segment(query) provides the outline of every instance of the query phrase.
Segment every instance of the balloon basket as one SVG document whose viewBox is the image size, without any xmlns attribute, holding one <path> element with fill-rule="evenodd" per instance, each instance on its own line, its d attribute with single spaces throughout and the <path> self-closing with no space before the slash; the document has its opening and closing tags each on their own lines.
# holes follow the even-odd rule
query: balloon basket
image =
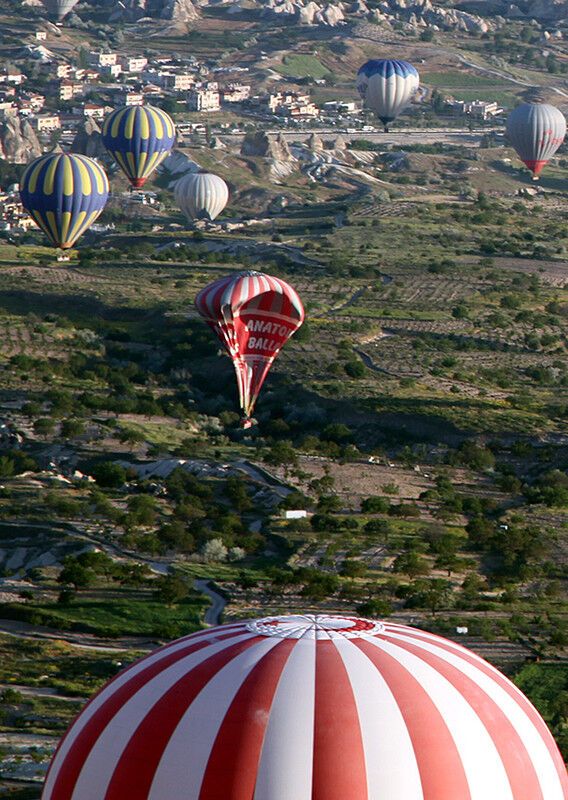
<svg viewBox="0 0 568 800">
<path fill-rule="evenodd" d="M 243 417 L 240 421 L 240 427 L 243 429 L 249 429 L 258 424 L 257 420 L 251 417 Z"/>
</svg>

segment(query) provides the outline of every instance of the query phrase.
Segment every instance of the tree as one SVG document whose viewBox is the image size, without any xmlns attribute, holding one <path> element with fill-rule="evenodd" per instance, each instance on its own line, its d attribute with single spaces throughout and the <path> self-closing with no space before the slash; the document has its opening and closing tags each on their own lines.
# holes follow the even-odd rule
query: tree
<svg viewBox="0 0 568 800">
<path fill-rule="evenodd" d="M 83 434 L 85 430 L 85 423 L 80 420 L 72 419 L 67 419 L 62 422 L 61 429 L 61 435 L 65 438 L 75 438 Z"/>
<path fill-rule="evenodd" d="M 247 491 L 247 485 L 244 479 L 239 476 L 230 476 L 227 480 L 225 490 L 226 495 L 230 500 L 234 508 L 240 513 L 247 511 L 253 508 L 253 503 Z"/>
<path fill-rule="evenodd" d="M 128 444 L 133 447 L 137 444 L 145 443 L 146 436 L 140 431 L 135 429 L 129 428 L 123 428 L 119 434 L 119 438 L 120 442 Z"/>
<path fill-rule="evenodd" d="M 327 514 L 341 511 L 343 504 L 340 497 L 337 495 L 323 495 L 318 498 L 317 510 L 321 513 Z"/>
<path fill-rule="evenodd" d="M 64 566 L 57 579 L 60 584 L 71 584 L 77 591 L 82 588 L 87 588 L 93 584 L 95 580 L 95 572 L 90 568 L 83 565 L 74 557 L 67 557 L 64 562 Z"/>
<path fill-rule="evenodd" d="M 298 460 L 296 450 L 290 441 L 284 440 L 273 444 L 265 455 L 265 461 L 270 464 L 276 466 L 297 466 Z"/>
<path fill-rule="evenodd" d="M 126 470 L 121 466 L 112 462 L 107 461 L 98 463 L 92 468 L 91 473 L 98 485 L 102 487 L 114 489 L 122 487 L 126 481 Z"/>
<path fill-rule="evenodd" d="M 401 554 L 396 558 L 393 564 L 394 571 L 408 575 L 411 578 L 428 574 L 430 570 L 428 562 L 415 551 L 411 551 Z"/>
<path fill-rule="evenodd" d="M 367 566 L 363 563 L 365 562 L 347 559 L 343 563 L 341 567 L 340 574 L 344 577 L 351 578 L 364 577 L 367 572 Z"/>
<path fill-rule="evenodd" d="M 156 581 L 155 597 L 160 601 L 168 605 L 173 605 L 182 601 L 188 597 L 190 589 L 186 581 L 178 575 L 167 575 L 159 578 Z"/>
<path fill-rule="evenodd" d="M 45 417 L 36 420 L 33 425 L 34 431 L 37 435 L 43 437 L 47 437 L 53 434 L 55 428 L 55 424 L 53 420 L 49 418 Z"/>
<path fill-rule="evenodd" d="M 129 499 L 127 506 L 129 515 L 134 523 L 146 527 L 153 525 L 155 523 L 158 509 L 156 501 L 154 498 L 148 495 L 137 495 Z"/>
<path fill-rule="evenodd" d="M 205 562 L 222 562 L 227 560 L 228 554 L 228 549 L 219 537 L 206 541 L 201 550 L 201 554 Z"/>
<path fill-rule="evenodd" d="M 361 504 L 361 511 L 366 514 L 382 513 L 384 514 L 388 513 L 390 505 L 389 501 L 385 498 L 380 496 L 371 496 L 363 500 Z"/>
<path fill-rule="evenodd" d="M 357 361 L 353 360 L 346 363 L 344 369 L 347 375 L 355 379 L 359 379 L 365 376 L 367 370 L 365 366 L 361 361 Z"/>
</svg>

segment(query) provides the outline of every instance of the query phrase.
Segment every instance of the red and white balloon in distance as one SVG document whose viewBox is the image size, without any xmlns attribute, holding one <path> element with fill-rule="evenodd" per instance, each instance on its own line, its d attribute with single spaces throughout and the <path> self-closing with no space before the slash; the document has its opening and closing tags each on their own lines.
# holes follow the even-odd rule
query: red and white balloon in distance
<svg viewBox="0 0 568 800">
<path fill-rule="evenodd" d="M 175 641 L 127 668 L 94 698 L 71 727 L 55 755 L 45 783 L 43 800 L 567 800 L 568 782 L 562 758 L 544 722 L 523 694 L 497 670 L 464 647 L 424 631 L 392 623 L 337 616 L 308 614 L 240 622 L 203 631 Z"/>
<path fill-rule="evenodd" d="M 296 291 L 283 280 L 256 271 L 246 271 L 232 274 L 205 287 L 196 297 L 195 304 L 198 311 L 215 332 L 232 358 L 239 388 L 240 404 L 244 414 L 243 425 L 248 428 L 259 392 L 275 358 L 284 344 L 304 322 L 304 311 L 302 303 Z"/>
</svg>

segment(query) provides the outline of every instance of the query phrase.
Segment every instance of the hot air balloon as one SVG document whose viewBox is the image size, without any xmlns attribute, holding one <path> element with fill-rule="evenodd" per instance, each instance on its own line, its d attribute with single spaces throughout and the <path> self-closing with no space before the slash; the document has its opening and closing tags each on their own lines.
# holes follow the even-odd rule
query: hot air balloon
<svg viewBox="0 0 568 800">
<path fill-rule="evenodd" d="M 56 752 L 45 781 L 42 800 L 164 800 L 446 800 L 567 800 L 568 782 L 562 758 L 545 723 L 524 695 L 494 667 L 460 645 L 412 627 L 341 615 L 307 614 L 243 621 L 202 631 L 174 641 L 125 669 L 96 696 L 74 722 Z"/>
<path fill-rule="evenodd" d="M 229 194 L 228 186 L 222 178 L 212 173 L 197 172 L 185 174 L 175 185 L 175 198 L 180 209 L 190 221 L 203 219 L 213 221 L 223 210 L 228 202 Z"/>
<path fill-rule="evenodd" d="M 85 232 L 101 213 L 107 201 L 109 186 L 105 171 L 96 161 L 83 155 L 62 153 L 53 153 L 35 159 L 27 167 L 20 182 L 20 194 L 22 205 L 55 246 L 64 249 L 72 247 L 80 236 Z"/>
<path fill-rule="evenodd" d="M 508 139 L 521 159 L 533 174 L 533 179 L 537 179 L 542 169 L 557 150 L 562 143 L 566 133 L 566 121 L 564 115 L 554 106 L 543 103 L 523 103 L 514 109 L 509 115 L 506 128 Z"/>
<path fill-rule="evenodd" d="M 61 22 L 65 17 L 77 4 L 78 0 L 42 0 L 43 4 L 52 18 L 57 22 Z"/>
<path fill-rule="evenodd" d="M 410 103 L 419 86 L 419 75 L 415 67 L 405 61 L 386 59 L 374 59 L 366 62 L 358 71 L 356 85 L 366 107 L 372 110 L 385 126 L 385 132 L 388 132 L 388 123 L 393 121 Z"/>
<path fill-rule="evenodd" d="M 251 427 L 251 418 L 259 392 L 275 358 L 284 344 L 304 322 L 304 311 L 301 301 L 294 289 L 282 280 L 256 271 L 245 271 L 222 278 L 205 287 L 197 296 L 195 302 L 197 310 L 215 332 L 232 358 L 239 388 L 240 405 L 244 413 L 243 427 Z"/>
<path fill-rule="evenodd" d="M 169 155 L 175 140 L 175 126 L 170 116 L 161 109 L 150 106 L 128 106 L 114 110 L 105 120 L 102 132 L 102 140 L 109 153 L 117 162 L 133 187 L 141 188 L 154 169 Z"/>
</svg>

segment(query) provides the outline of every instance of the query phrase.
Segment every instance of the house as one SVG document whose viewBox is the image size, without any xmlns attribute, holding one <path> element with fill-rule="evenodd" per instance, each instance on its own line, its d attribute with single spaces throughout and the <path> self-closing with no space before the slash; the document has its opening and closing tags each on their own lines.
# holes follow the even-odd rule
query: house
<svg viewBox="0 0 568 800">
<path fill-rule="evenodd" d="M 192 89 L 195 84 L 195 76 L 190 73 L 163 73 L 161 76 L 161 84 L 164 88 L 176 91 L 187 91 Z"/>
<path fill-rule="evenodd" d="M 311 100 L 309 95 L 293 92 L 277 92 L 279 93 L 269 95 L 264 101 L 269 111 L 278 115 L 296 118 L 309 117 L 311 118 L 319 116 L 320 110 Z"/>
<path fill-rule="evenodd" d="M 55 114 L 39 114 L 32 118 L 31 119 L 32 123 L 38 132 L 45 132 L 61 129 L 61 121 L 59 115 Z"/>
<path fill-rule="evenodd" d="M 248 85 L 237 83 L 233 83 L 227 85 L 222 91 L 222 99 L 224 103 L 238 103 L 243 102 L 249 99 L 251 91 L 250 85 Z"/>
<path fill-rule="evenodd" d="M 201 87 L 197 87 L 188 93 L 188 107 L 190 111 L 202 112 L 217 111 L 220 109 L 220 94 L 216 83 Z M 209 88 L 214 86 L 216 88 Z"/>
<path fill-rule="evenodd" d="M 497 102 L 489 102 L 477 100 L 473 101 L 464 101 L 450 99 L 446 104 L 450 111 L 455 114 L 462 116 L 468 116 L 485 121 L 495 117 L 503 113 L 503 108 L 499 107 Z"/>
<path fill-rule="evenodd" d="M 124 72 L 137 74 L 143 72 L 148 63 L 148 58 L 137 56 L 136 57 L 128 56 L 120 56 L 119 62 Z"/>
<path fill-rule="evenodd" d="M 61 63 L 56 66 L 56 78 L 66 78 L 70 76 L 73 68 L 70 64 L 65 63 Z"/>
<path fill-rule="evenodd" d="M 59 99 L 63 101 L 68 101 L 79 95 L 83 94 L 84 90 L 84 84 L 80 81 L 65 79 L 59 83 Z"/>
<path fill-rule="evenodd" d="M 122 100 L 125 106 L 140 106 L 144 104 L 144 95 L 141 93 L 128 92 L 122 95 Z"/>
<path fill-rule="evenodd" d="M 118 64 L 118 54 L 110 52 L 91 52 L 89 55 L 89 61 L 91 65 L 99 68 L 104 67 L 113 66 Z"/>
<path fill-rule="evenodd" d="M 122 65 L 118 64 L 106 64 L 100 66 L 100 74 L 109 76 L 115 78 L 122 74 Z"/>
<path fill-rule="evenodd" d="M 3 73 L 0 73 L 0 84 L 5 84 L 20 85 L 26 80 L 27 76 L 20 71 L 17 67 L 8 66 Z"/>
<path fill-rule="evenodd" d="M 47 35 L 46 31 L 36 31 L 34 35 L 35 39 L 38 41 L 46 41 L 47 37 Z"/>
<path fill-rule="evenodd" d="M 346 115 L 359 113 L 361 107 L 354 101 L 328 101 L 323 104 L 323 110 L 327 113 L 334 113 Z"/>
<path fill-rule="evenodd" d="M 82 113 L 84 117 L 91 118 L 97 120 L 103 120 L 107 112 L 107 107 L 97 104 L 89 103 L 85 103 L 81 109 L 73 109 L 74 113 Z"/>
</svg>

